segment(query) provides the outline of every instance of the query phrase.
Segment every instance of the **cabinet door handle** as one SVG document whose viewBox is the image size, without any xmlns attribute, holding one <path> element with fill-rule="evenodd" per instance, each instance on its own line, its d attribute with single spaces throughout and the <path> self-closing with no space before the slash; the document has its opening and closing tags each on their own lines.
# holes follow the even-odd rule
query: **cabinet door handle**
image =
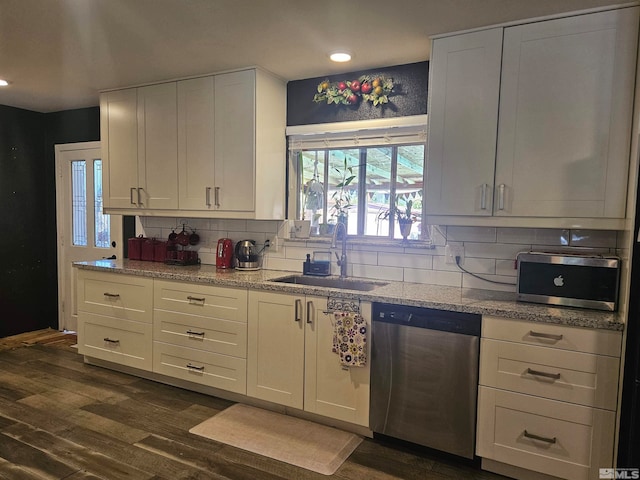
<svg viewBox="0 0 640 480">
<path fill-rule="evenodd" d="M 189 301 L 189 303 L 198 302 L 204 304 L 205 300 L 205 298 L 196 297 L 190 296 L 186 297 Z"/>
<path fill-rule="evenodd" d="M 481 201 L 480 206 L 481 210 L 486 210 L 487 206 L 486 205 L 486 198 L 488 187 L 488 183 L 487 185 L 486 183 L 482 185 L 481 190 Z"/>
<path fill-rule="evenodd" d="M 188 369 L 197 371 L 201 372 L 204 371 L 205 367 L 203 366 L 199 366 L 188 363 L 186 366 Z"/>
<path fill-rule="evenodd" d="M 557 441 L 556 437 L 551 438 L 547 437 L 540 436 L 532 433 L 529 433 L 525 428 L 524 433 L 524 437 L 545 442 L 551 444 L 555 444 Z"/>
<path fill-rule="evenodd" d="M 314 322 L 315 318 L 313 318 L 313 302 L 311 301 L 307 301 L 306 310 L 306 322 L 307 324 L 311 324 Z"/>
<path fill-rule="evenodd" d="M 115 339 L 111 339 L 107 337 L 106 336 L 103 340 L 108 343 L 113 344 L 118 344 L 120 343 L 119 340 Z"/>
<path fill-rule="evenodd" d="M 527 374 L 548 378 L 550 378 L 556 380 L 560 378 L 562 374 L 558 373 L 551 373 L 540 371 L 534 370 L 530 368 L 527 369 Z"/>
<path fill-rule="evenodd" d="M 530 331 L 529 334 L 530 336 L 534 337 L 550 339 L 558 341 L 563 339 L 563 335 L 561 334 L 553 334 Z"/>
<path fill-rule="evenodd" d="M 302 302 L 300 299 L 296 299 L 295 302 L 295 321 L 300 323 L 301 319 Z"/>
<path fill-rule="evenodd" d="M 499 210 L 504 210 L 505 208 L 505 184 L 500 184 L 498 188 L 499 190 L 499 199 L 498 206 Z"/>
<path fill-rule="evenodd" d="M 214 189 L 214 200 L 215 206 L 219 208 L 220 206 L 220 187 L 217 187 L 217 185 Z"/>
<path fill-rule="evenodd" d="M 142 188 L 137 188 L 137 191 L 138 205 L 142 205 L 141 196 L 141 192 Z"/>
<path fill-rule="evenodd" d="M 190 335 L 202 337 L 204 337 L 205 333 L 206 332 L 197 332 L 189 330 L 187 330 L 186 334 Z"/>
<path fill-rule="evenodd" d="M 135 187 L 131 187 L 130 190 L 130 202 L 132 205 L 136 205 L 136 203 L 134 199 L 134 191 L 137 190 Z"/>
<path fill-rule="evenodd" d="M 206 206 L 211 206 L 211 197 L 210 199 L 211 193 L 211 187 L 205 187 Z"/>
<path fill-rule="evenodd" d="M 119 294 L 115 294 L 107 292 L 103 292 L 105 293 L 103 295 L 108 298 L 114 298 L 112 299 L 119 298 L 120 296 Z"/>
</svg>

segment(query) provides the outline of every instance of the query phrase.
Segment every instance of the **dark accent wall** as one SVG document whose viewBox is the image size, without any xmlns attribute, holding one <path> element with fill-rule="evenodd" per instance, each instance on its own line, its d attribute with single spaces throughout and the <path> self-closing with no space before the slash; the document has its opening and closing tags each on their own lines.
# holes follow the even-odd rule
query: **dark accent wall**
<svg viewBox="0 0 640 480">
<path fill-rule="evenodd" d="M 0 308 L 3 314 L 0 324 L 0 337 L 48 327 L 56 328 L 58 323 L 57 272 L 57 248 L 55 190 L 55 144 L 69 143 L 99 140 L 99 108 L 95 107 L 44 114 L 0 105 L 0 212 L 3 235 L 0 235 L 0 245 L 4 254 L 2 274 L 0 281 Z"/>
<path fill-rule="evenodd" d="M 0 322 L 0 337 L 45 327 L 49 324 L 50 294 L 47 268 L 49 248 L 43 235 L 47 221 L 47 182 L 51 180 L 47 175 L 43 150 L 43 142 L 45 126 L 45 114 L 0 105 L 0 216 L 1 220 L 0 249 L 2 253 L 2 274 L 0 278 L 0 310 L 2 314 Z"/>
<path fill-rule="evenodd" d="M 289 126 L 396 117 L 427 114 L 428 65 L 429 61 L 363 71 L 351 72 L 336 75 L 319 77 L 289 82 L 287 86 L 287 125 Z M 339 105 L 313 102 L 314 95 L 317 91 L 317 86 L 324 80 L 328 78 L 330 82 L 344 81 L 356 79 L 362 75 L 381 75 L 392 78 L 394 82 L 394 94 L 389 97 L 390 102 L 381 106 L 375 106 L 370 102 L 359 102 L 355 105 Z"/>
</svg>

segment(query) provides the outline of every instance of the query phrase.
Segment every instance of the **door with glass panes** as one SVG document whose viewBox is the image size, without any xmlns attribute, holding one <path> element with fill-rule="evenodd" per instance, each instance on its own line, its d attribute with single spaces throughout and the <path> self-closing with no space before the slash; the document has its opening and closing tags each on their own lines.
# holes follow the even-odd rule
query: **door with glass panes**
<svg viewBox="0 0 640 480">
<path fill-rule="evenodd" d="M 122 217 L 118 215 L 103 215 L 102 182 L 102 166 L 100 142 L 85 142 L 73 144 L 56 145 L 56 173 L 58 286 L 58 326 L 60 330 L 76 331 L 77 327 L 76 294 L 75 296 L 77 270 L 72 266 L 73 262 L 80 261 L 118 259 L 122 257 Z"/>
</svg>

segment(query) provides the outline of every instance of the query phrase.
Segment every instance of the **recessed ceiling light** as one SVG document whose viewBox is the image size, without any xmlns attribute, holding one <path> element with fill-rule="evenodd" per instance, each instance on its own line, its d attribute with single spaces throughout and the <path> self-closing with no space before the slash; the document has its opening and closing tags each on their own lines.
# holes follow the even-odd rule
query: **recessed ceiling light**
<svg viewBox="0 0 640 480">
<path fill-rule="evenodd" d="M 330 59 L 335 62 L 347 62 L 351 60 L 351 56 L 349 53 L 342 51 L 338 52 L 335 52 L 330 54 Z"/>
<path fill-rule="evenodd" d="M 9 85 L 9 82 L 7 80 L 1 79 L 0 80 L 0 87 L 7 86 Z"/>
</svg>

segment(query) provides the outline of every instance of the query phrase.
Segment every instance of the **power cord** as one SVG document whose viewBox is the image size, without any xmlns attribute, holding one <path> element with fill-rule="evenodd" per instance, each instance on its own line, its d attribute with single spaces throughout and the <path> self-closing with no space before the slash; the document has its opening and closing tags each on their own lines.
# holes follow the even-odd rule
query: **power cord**
<svg viewBox="0 0 640 480">
<path fill-rule="evenodd" d="M 462 271 L 467 274 L 471 276 L 490 283 L 505 285 L 515 286 L 517 284 L 515 283 L 498 281 L 485 278 L 480 276 L 465 269 L 460 265 L 460 261 L 461 257 L 456 255 L 455 260 L 456 266 Z"/>
</svg>

